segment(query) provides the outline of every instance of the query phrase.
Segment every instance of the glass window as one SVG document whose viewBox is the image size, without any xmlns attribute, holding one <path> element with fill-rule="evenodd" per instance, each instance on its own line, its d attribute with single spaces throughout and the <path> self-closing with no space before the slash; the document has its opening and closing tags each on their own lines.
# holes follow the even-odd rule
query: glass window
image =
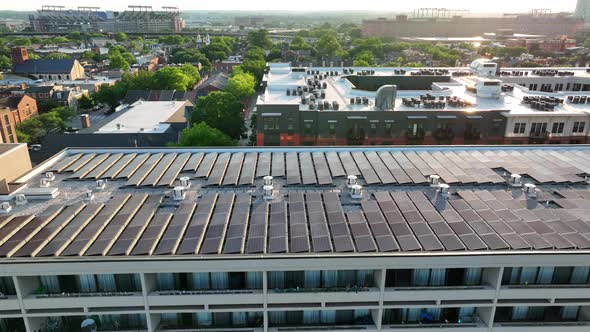
<svg viewBox="0 0 590 332">
<path fill-rule="evenodd" d="M 573 131 L 575 133 L 583 133 L 585 128 L 585 122 L 574 122 Z"/>
<path fill-rule="evenodd" d="M 564 123 L 553 123 L 552 129 L 552 133 L 555 134 L 559 134 L 563 133 L 564 125 Z"/>
<path fill-rule="evenodd" d="M 336 133 L 336 124 L 338 123 L 331 122 L 328 124 L 329 134 L 331 135 L 335 135 Z"/>
<path fill-rule="evenodd" d="M 526 125 L 526 123 L 515 123 L 514 129 L 513 133 L 516 134 L 521 134 L 525 133 Z"/>
</svg>

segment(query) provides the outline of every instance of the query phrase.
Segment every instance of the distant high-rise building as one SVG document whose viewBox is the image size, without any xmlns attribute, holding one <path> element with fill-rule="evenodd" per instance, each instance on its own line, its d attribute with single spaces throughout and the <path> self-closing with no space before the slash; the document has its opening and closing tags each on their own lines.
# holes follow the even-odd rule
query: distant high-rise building
<svg viewBox="0 0 590 332">
<path fill-rule="evenodd" d="M 584 20 L 584 29 L 589 31 L 590 27 L 590 0 L 578 0 L 577 3 L 575 11 L 575 18 L 579 18 Z"/>
</svg>

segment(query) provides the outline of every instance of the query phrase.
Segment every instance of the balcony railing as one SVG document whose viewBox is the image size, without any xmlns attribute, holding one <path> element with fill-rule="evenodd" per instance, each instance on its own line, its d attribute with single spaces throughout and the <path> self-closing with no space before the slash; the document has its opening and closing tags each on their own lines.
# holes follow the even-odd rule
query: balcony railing
<svg viewBox="0 0 590 332">
<path fill-rule="evenodd" d="M 520 322 L 516 321 L 514 322 L 509 322 L 495 323 L 494 326 L 510 326 L 514 327 L 521 326 L 583 326 L 590 325 L 590 322 L 585 321 L 575 322 L 568 321 L 560 322 L 541 322 L 529 321 L 531 322 L 523 321 Z"/>
<path fill-rule="evenodd" d="M 349 325 L 343 325 L 341 326 L 312 326 L 290 327 L 280 327 L 276 329 L 279 331 L 317 331 L 344 330 L 352 330 L 367 329 L 368 327 L 367 326 Z"/>
<path fill-rule="evenodd" d="M 256 290 L 252 290 L 248 289 L 244 290 L 243 289 L 237 290 L 239 289 L 233 290 L 229 289 L 227 290 L 179 290 L 161 291 L 157 291 L 151 294 L 168 296 L 173 295 L 205 295 L 228 294 L 251 294 L 256 293 Z"/>
<path fill-rule="evenodd" d="M 61 293 L 39 294 L 35 294 L 35 298 L 53 298 L 76 297 L 102 297 L 111 296 L 109 297 L 116 296 L 136 296 L 142 294 L 138 292 L 91 292 L 89 293 Z"/>
<path fill-rule="evenodd" d="M 427 323 L 419 323 L 417 324 L 401 324 L 387 325 L 388 328 L 397 329 L 410 328 L 414 329 L 419 328 L 430 328 L 428 329 L 437 328 L 461 328 L 476 327 L 480 326 L 484 327 L 484 325 L 479 325 L 475 323 L 431 323 L 433 324 Z"/>
<path fill-rule="evenodd" d="M 472 290 L 485 289 L 489 287 L 482 285 L 477 285 L 475 286 L 421 286 L 399 287 L 390 287 L 386 286 L 386 291 L 405 291 L 436 290 Z"/>
<path fill-rule="evenodd" d="M 587 284 L 529 284 L 525 285 L 503 285 L 502 288 L 511 288 L 515 289 L 532 288 L 543 288 L 550 289 L 571 288 L 587 288 L 590 286 Z"/>
<path fill-rule="evenodd" d="M 367 287 L 353 286 L 354 287 L 341 287 L 319 288 L 292 288 L 282 289 L 276 288 L 272 289 L 273 292 L 278 293 L 311 293 L 334 292 L 367 292 L 371 289 Z"/>
</svg>

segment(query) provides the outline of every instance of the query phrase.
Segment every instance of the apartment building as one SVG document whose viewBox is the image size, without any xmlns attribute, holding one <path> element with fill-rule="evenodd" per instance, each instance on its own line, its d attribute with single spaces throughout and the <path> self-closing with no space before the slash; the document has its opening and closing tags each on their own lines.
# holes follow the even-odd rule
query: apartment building
<svg viewBox="0 0 590 332">
<path fill-rule="evenodd" d="M 497 69 L 497 64 L 481 61 L 468 68 L 380 68 L 292 67 L 288 64 L 269 64 L 268 71 L 264 78 L 265 92 L 257 100 L 257 146 L 316 145 L 492 144 L 586 143 L 588 135 L 589 110 L 586 105 L 590 99 L 590 77 L 585 69 Z M 390 101 L 386 108 L 378 105 L 380 87 L 395 86 L 390 92 L 384 91 L 382 97 Z"/>
<path fill-rule="evenodd" d="M 8 195 L 2 195 L 0 222 L 0 327 L 5 331 L 76 331 L 87 316 L 95 320 L 101 331 L 183 331 L 207 329 L 229 331 L 463 331 L 476 332 L 587 331 L 590 325 L 590 189 L 588 184 L 590 148 L 582 145 L 563 146 L 296 148 L 168 149 L 66 149 L 12 182 L 23 186 Z"/>
</svg>

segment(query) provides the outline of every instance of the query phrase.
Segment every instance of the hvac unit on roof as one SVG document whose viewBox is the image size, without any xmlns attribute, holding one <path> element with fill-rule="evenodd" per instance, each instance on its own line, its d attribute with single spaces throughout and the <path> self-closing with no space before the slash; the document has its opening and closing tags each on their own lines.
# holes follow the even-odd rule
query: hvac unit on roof
<svg viewBox="0 0 590 332">
<path fill-rule="evenodd" d="M 27 200 L 25 195 L 23 194 L 17 194 L 15 197 L 15 202 L 17 206 L 27 205 Z"/>
<path fill-rule="evenodd" d="M 185 187 L 179 186 L 173 188 L 173 200 L 177 201 L 182 200 L 184 200 L 186 195 L 186 191 Z"/>
<path fill-rule="evenodd" d="M 84 195 L 84 200 L 89 201 L 93 200 L 94 198 L 94 192 L 91 190 L 87 190 Z"/>
<path fill-rule="evenodd" d="M 50 186 L 51 182 L 51 181 L 46 178 L 41 178 L 40 181 L 40 187 L 46 188 Z"/>
<path fill-rule="evenodd" d="M 96 190 L 104 190 L 106 186 L 107 180 L 103 179 L 100 179 L 96 181 Z"/>
<path fill-rule="evenodd" d="M 440 180 L 440 176 L 436 175 L 430 175 L 429 178 L 429 182 L 431 187 L 438 187 L 439 185 Z"/>
<path fill-rule="evenodd" d="M 263 179 L 264 186 L 272 186 L 273 184 L 273 177 L 271 176 L 265 176 Z"/>
<path fill-rule="evenodd" d="M 518 187 L 522 186 L 522 177 L 518 174 L 512 174 L 510 175 L 509 184 L 513 187 Z"/>
<path fill-rule="evenodd" d="M 536 185 L 535 185 L 531 183 L 526 183 L 524 186 L 524 191 L 527 196 L 531 198 L 535 198 L 537 196 L 536 191 Z"/>
<path fill-rule="evenodd" d="M 266 200 L 271 200 L 273 197 L 273 193 L 274 189 L 273 185 L 266 185 L 264 186 L 263 187 L 263 198 Z"/>
<path fill-rule="evenodd" d="M 9 202 L 2 202 L 0 205 L 0 214 L 5 214 L 9 213 L 12 209 L 12 207 Z"/>
<path fill-rule="evenodd" d="M 356 199 L 362 199 L 363 195 L 363 188 L 362 186 L 358 184 L 355 184 L 350 187 L 351 191 L 350 192 L 351 198 Z"/>
<path fill-rule="evenodd" d="M 186 189 L 190 188 L 191 186 L 190 178 L 188 177 L 182 177 L 179 179 L 180 185 Z"/>
<path fill-rule="evenodd" d="M 45 179 L 47 179 L 49 181 L 53 181 L 55 180 L 55 176 L 53 172 L 46 172 L 45 175 Z"/>
<path fill-rule="evenodd" d="M 450 186 L 447 184 L 446 184 L 443 183 L 438 185 L 438 192 L 444 196 L 447 196 L 449 194 L 450 190 Z"/>
</svg>

